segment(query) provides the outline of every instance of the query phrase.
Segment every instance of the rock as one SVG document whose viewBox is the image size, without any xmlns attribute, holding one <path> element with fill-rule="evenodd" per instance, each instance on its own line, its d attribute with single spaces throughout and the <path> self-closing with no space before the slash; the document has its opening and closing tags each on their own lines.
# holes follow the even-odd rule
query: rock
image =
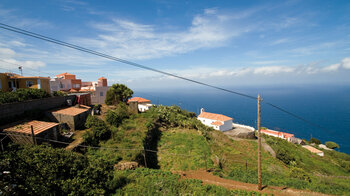
<svg viewBox="0 0 350 196">
<path fill-rule="evenodd" d="M 139 164 L 136 162 L 131 161 L 131 162 L 122 161 L 120 162 L 119 163 L 114 165 L 114 169 L 119 170 L 133 170 L 139 167 Z"/>
</svg>

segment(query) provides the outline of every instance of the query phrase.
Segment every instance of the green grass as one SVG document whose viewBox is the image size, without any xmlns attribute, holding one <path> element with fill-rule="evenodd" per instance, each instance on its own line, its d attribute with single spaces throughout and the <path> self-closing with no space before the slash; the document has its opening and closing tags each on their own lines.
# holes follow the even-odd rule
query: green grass
<svg viewBox="0 0 350 196">
<path fill-rule="evenodd" d="M 208 168 L 213 167 L 213 163 L 210 159 L 210 148 L 205 139 L 198 131 L 186 129 L 171 129 L 166 131 L 162 132 L 161 140 L 159 141 L 158 148 L 159 153 L 158 154 L 159 165 L 161 169 L 166 170 L 189 170 L 206 169 L 206 163 Z"/>
<path fill-rule="evenodd" d="M 202 182 L 198 180 L 188 180 L 180 179 L 180 176 L 176 174 L 172 174 L 171 172 L 165 172 L 160 170 L 146 169 L 135 169 L 137 170 L 116 171 L 114 175 L 117 182 L 123 182 L 125 183 L 120 183 L 120 187 L 117 191 L 115 195 L 182 195 L 238 195 L 242 196 L 255 195 L 267 195 L 265 194 L 261 194 L 257 192 L 252 191 L 238 190 L 229 190 L 218 186 L 212 185 L 202 185 Z"/>
</svg>

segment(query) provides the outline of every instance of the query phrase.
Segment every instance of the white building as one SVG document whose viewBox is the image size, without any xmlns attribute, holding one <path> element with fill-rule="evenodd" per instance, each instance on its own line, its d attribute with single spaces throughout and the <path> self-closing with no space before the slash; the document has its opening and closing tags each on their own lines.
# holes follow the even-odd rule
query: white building
<svg viewBox="0 0 350 196">
<path fill-rule="evenodd" d="M 202 108 L 200 113 L 197 118 L 199 120 L 205 125 L 212 127 L 217 130 L 224 131 L 231 130 L 232 128 L 233 119 L 224 115 L 220 114 L 205 112 L 203 108 Z"/>
<path fill-rule="evenodd" d="M 91 99 L 92 104 L 101 104 L 105 103 L 106 96 L 108 89 L 109 91 L 110 86 L 97 86 L 93 92 L 92 90 Z"/>
<path fill-rule="evenodd" d="M 137 102 L 138 104 L 138 111 L 140 112 L 144 112 L 148 110 L 152 107 L 153 107 L 153 104 L 151 104 L 151 101 L 140 97 L 134 97 L 130 99 L 129 98 L 128 103 L 131 102 Z"/>
<path fill-rule="evenodd" d="M 55 78 L 50 79 L 50 87 L 51 93 L 55 91 L 67 91 L 71 89 L 72 88 L 72 84 L 71 79 L 67 79 L 55 77 Z"/>
</svg>

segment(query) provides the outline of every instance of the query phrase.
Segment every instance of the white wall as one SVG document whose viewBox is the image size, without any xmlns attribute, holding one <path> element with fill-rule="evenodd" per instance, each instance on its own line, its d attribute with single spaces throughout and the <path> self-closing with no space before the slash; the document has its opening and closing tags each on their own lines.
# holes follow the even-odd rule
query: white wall
<svg viewBox="0 0 350 196">
<path fill-rule="evenodd" d="M 148 110 L 154 105 L 150 104 L 138 104 L 138 110 L 141 112 L 143 112 Z"/>
<path fill-rule="evenodd" d="M 71 81 L 70 79 L 56 78 L 54 78 L 50 80 L 50 86 L 51 92 L 65 90 L 70 90 L 72 88 Z"/>
<path fill-rule="evenodd" d="M 96 87 L 96 90 L 92 93 L 91 98 L 92 105 L 93 104 L 101 104 L 105 103 L 106 96 L 107 92 L 110 87 Z"/>
<path fill-rule="evenodd" d="M 220 126 L 212 125 L 212 123 L 218 121 L 216 120 L 209 119 L 205 118 L 199 117 L 197 119 L 201 121 L 204 125 L 214 128 L 215 130 L 224 131 L 231 130 L 232 128 L 232 120 L 224 121 L 225 122 L 221 121 L 219 122 L 221 122 L 225 123 L 224 124 Z"/>
</svg>

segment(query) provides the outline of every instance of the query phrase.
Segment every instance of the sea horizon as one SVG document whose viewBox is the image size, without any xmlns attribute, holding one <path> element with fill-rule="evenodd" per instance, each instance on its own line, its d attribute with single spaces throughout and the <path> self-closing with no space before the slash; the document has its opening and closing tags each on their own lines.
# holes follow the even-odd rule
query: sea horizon
<svg viewBox="0 0 350 196">
<path fill-rule="evenodd" d="M 341 148 L 336 150 L 350 154 L 350 145 L 347 141 L 350 136 L 349 128 L 350 126 L 350 85 L 320 85 L 268 85 L 255 87 L 251 86 L 239 87 L 227 87 L 227 89 L 253 96 L 260 94 L 263 100 L 261 107 L 261 126 L 271 129 L 291 133 L 296 137 L 308 140 L 312 137 L 319 139 L 323 143 L 330 141 L 338 143 Z M 186 110 L 199 114 L 201 108 L 204 108 L 207 112 L 220 113 L 232 117 L 235 123 L 256 127 L 257 108 L 257 104 L 256 100 L 225 92 L 209 88 L 192 88 L 188 87 L 183 89 L 171 89 L 139 90 L 135 90 L 134 96 L 139 96 L 151 100 L 152 104 L 173 105 L 177 105 Z M 266 102 L 274 104 L 288 111 L 301 117 L 310 122 L 310 124 L 278 110 L 266 104 Z"/>
</svg>

